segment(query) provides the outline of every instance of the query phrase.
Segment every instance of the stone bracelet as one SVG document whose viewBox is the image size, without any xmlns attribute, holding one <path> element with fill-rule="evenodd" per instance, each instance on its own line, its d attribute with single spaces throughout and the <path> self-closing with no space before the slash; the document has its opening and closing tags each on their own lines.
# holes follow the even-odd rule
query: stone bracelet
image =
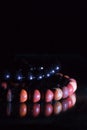
<svg viewBox="0 0 87 130">
<path fill-rule="evenodd" d="M 65 81 L 63 84 L 64 85 L 57 84 L 56 86 L 50 87 L 44 87 L 44 86 L 40 88 L 38 88 L 34 87 L 34 89 L 29 87 L 27 89 L 24 85 L 23 87 L 20 86 L 16 88 L 12 87 L 7 89 L 6 92 L 6 96 L 5 94 L 6 99 L 8 102 L 17 101 L 22 103 L 25 102 L 31 102 L 36 103 L 42 101 L 48 102 L 52 102 L 53 100 L 57 101 L 63 99 L 64 99 L 71 95 L 76 91 L 77 87 L 77 83 L 75 79 L 71 78 L 68 77 L 70 76 L 61 76 L 63 75 L 60 76 L 62 80 L 63 79 L 65 78 L 67 82 L 68 80 L 67 84 Z M 5 83 L 4 84 L 5 86 Z"/>
</svg>

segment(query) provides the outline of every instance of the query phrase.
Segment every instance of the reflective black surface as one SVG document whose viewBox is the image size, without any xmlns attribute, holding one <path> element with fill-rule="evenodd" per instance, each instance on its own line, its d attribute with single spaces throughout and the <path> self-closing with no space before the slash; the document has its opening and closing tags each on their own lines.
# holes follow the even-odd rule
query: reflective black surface
<svg viewBox="0 0 87 130">
<path fill-rule="evenodd" d="M 33 117 L 32 114 L 29 114 L 26 118 L 26 116 L 21 118 L 18 114 L 19 110 L 19 105 L 18 103 L 15 107 L 17 111 L 17 114 L 15 111 L 15 118 L 10 116 L 7 118 L 5 116 L 6 113 L 4 113 L 5 110 L 6 109 L 5 105 L 7 104 L 4 104 L 4 109 L 2 109 L 1 103 L 0 106 L 0 110 L 1 114 L 0 115 L 4 115 L 2 116 L 0 116 L 0 126 L 4 127 L 9 126 L 11 128 L 20 126 L 22 128 L 35 128 L 33 129 L 40 128 L 41 130 L 42 126 L 45 130 L 45 128 L 58 129 L 63 129 L 67 128 L 72 129 L 78 129 L 76 128 L 83 130 L 87 129 L 87 85 L 86 76 L 87 70 L 86 66 L 87 66 L 86 58 L 82 56 L 77 54 L 78 55 L 58 55 L 59 60 L 60 59 L 62 66 L 61 72 L 70 76 L 70 77 L 74 77 L 77 81 L 78 85 L 78 88 L 76 92 L 76 103 L 74 107 L 68 110 L 57 115 L 56 116 L 52 115 L 48 117 L 42 116 Z M 8 114 L 9 115 L 10 113 L 11 104 L 9 104 L 7 108 Z M 43 109 L 43 104 L 42 107 Z M 29 110 L 29 107 L 28 108 Z"/>
</svg>

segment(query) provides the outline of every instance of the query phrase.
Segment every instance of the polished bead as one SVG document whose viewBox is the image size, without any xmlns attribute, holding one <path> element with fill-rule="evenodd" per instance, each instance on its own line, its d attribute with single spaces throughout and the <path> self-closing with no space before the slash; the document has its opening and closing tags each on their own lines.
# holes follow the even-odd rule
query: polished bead
<svg viewBox="0 0 87 130">
<path fill-rule="evenodd" d="M 77 83 L 75 79 L 70 79 L 70 83 L 68 84 L 71 84 L 73 87 L 73 91 L 75 92 L 77 88 Z"/>
<path fill-rule="evenodd" d="M 21 103 L 26 102 L 28 98 L 27 91 L 24 89 L 22 89 L 20 93 L 20 101 Z"/>
<path fill-rule="evenodd" d="M 27 115 L 27 106 L 24 102 L 23 104 L 20 104 L 19 113 L 20 117 L 23 117 Z"/>
<path fill-rule="evenodd" d="M 12 92 L 10 88 L 7 92 L 7 101 L 10 102 L 12 101 Z"/>
<path fill-rule="evenodd" d="M 62 103 L 62 110 L 64 111 L 68 110 L 69 106 L 68 101 L 67 100 L 63 100 Z"/>
<path fill-rule="evenodd" d="M 2 88 L 7 89 L 7 83 L 6 82 L 2 82 L 1 85 Z"/>
<path fill-rule="evenodd" d="M 40 101 L 41 97 L 40 91 L 36 89 L 35 91 L 34 89 L 33 98 L 33 102 L 35 103 Z"/>
<path fill-rule="evenodd" d="M 60 102 L 56 102 L 54 105 L 54 114 L 56 114 L 56 115 L 60 113 L 62 110 L 62 104 Z"/>
<path fill-rule="evenodd" d="M 69 96 L 73 94 L 74 90 L 72 85 L 70 84 L 68 84 L 67 87 L 69 92 Z"/>
<path fill-rule="evenodd" d="M 71 108 L 73 105 L 73 103 L 70 97 L 67 99 L 68 103 L 68 107 Z"/>
<path fill-rule="evenodd" d="M 35 117 L 39 116 L 40 112 L 40 104 L 34 104 L 33 106 L 32 113 L 33 117 Z"/>
<path fill-rule="evenodd" d="M 67 87 L 63 87 L 62 89 L 63 93 L 63 98 L 67 98 L 69 95 L 69 91 Z"/>
<path fill-rule="evenodd" d="M 63 94 L 62 90 L 60 88 L 56 88 L 54 91 L 54 100 L 60 100 L 62 98 Z"/>
<path fill-rule="evenodd" d="M 53 108 L 52 104 L 48 103 L 45 105 L 44 115 L 46 116 L 50 116 L 53 112 Z"/>
<path fill-rule="evenodd" d="M 49 89 L 48 89 L 45 94 L 45 101 L 47 102 L 51 102 L 53 100 L 54 96 L 53 92 Z"/>
<path fill-rule="evenodd" d="M 73 105 L 74 106 L 76 102 L 76 97 L 75 93 L 70 96 L 70 97 L 72 101 Z"/>
</svg>

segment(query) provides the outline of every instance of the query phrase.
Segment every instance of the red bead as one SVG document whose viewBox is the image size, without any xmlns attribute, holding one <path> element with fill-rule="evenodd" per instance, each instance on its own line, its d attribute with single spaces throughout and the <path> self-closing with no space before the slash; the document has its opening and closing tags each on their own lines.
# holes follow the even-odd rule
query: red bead
<svg viewBox="0 0 87 130">
<path fill-rule="evenodd" d="M 27 91 L 24 89 L 22 89 L 20 93 L 20 101 L 21 103 L 26 102 L 28 98 Z"/>
<path fill-rule="evenodd" d="M 45 101 L 47 102 L 51 102 L 53 100 L 54 96 L 53 92 L 49 89 L 48 89 L 45 94 Z"/>
<path fill-rule="evenodd" d="M 62 89 L 63 93 L 63 98 L 67 98 L 69 95 L 69 91 L 67 87 L 63 87 Z"/>
<path fill-rule="evenodd" d="M 40 91 L 36 89 L 35 91 L 34 89 L 33 98 L 33 102 L 35 103 L 40 101 L 41 97 Z"/>
<path fill-rule="evenodd" d="M 45 116 L 50 116 L 51 115 L 53 111 L 53 107 L 52 104 L 48 103 L 50 104 L 46 104 L 45 107 L 45 114 L 44 112 Z"/>
<path fill-rule="evenodd" d="M 68 84 L 67 87 L 69 91 L 69 96 L 72 95 L 74 90 L 72 85 L 70 84 Z"/>
<path fill-rule="evenodd" d="M 23 104 L 20 104 L 19 113 L 20 117 L 22 117 L 26 116 L 27 112 L 27 106 L 24 102 Z"/>
<path fill-rule="evenodd" d="M 35 104 L 33 105 L 32 114 L 35 118 L 36 117 L 40 114 L 40 104 Z"/>
<path fill-rule="evenodd" d="M 2 82 L 1 85 L 2 88 L 7 89 L 7 83 L 6 82 Z"/>
</svg>

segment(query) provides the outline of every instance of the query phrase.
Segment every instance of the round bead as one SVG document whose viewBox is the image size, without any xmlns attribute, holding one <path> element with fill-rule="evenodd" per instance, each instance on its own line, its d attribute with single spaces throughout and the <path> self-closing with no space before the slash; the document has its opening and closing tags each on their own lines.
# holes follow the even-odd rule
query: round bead
<svg viewBox="0 0 87 130">
<path fill-rule="evenodd" d="M 7 89 L 7 83 L 6 82 L 2 82 L 1 85 L 2 88 Z"/>
<path fill-rule="evenodd" d="M 40 101 L 41 97 L 40 91 L 36 89 L 35 91 L 34 89 L 33 98 L 33 102 L 35 103 Z"/>
<path fill-rule="evenodd" d="M 70 83 L 68 84 L 71 84 L 73 87 L 73 92 L 75 92 L 77 88 L 77 83 L 75 79 L 70 79 Z"/>
<path fill-rule="evenodd" d="M 7 101 L 10 102 L 12 101 L 12 91 L 9 89 L 7 92 Z"/>
<path fill-rule="evenodd" d="M 70 84 L 68 84 L 67 87 L 69 92 L 69 96 L 73 94 L 74 90 L 72 85 Z"/>
<path fill-rule="evenodd" d="M 19 113 L 20 117 L 22 117 L 26 116 L 27 112 L 27 106 L 24 102 L 23 104 L 20 104 Z"/>
<path fill-rule="evenodd" d="M 73 105 L 74 106 L 76 102 L 76 95 L 74 94 L 73 93 L 70 97 L 72 101 Z"/>
<path fill-rule="evenodd" d="M 62 102 L 62 110 L 65 111 L 69 108 L 68 102 L 69 101 L 65 100 L 63 101 Z"/>
<path fill-rule="evenodd" d="M 62 89 L 63 93 L 63 98 L 67 98 L 69 95 L 69 91 L 67 87 L 63 87 Z"/>
<path fill-rule="evenodd" d="M 40 113 L 40 104 L 34 104 L 33 106 L 32 113 L 33 117 L 37 117 Z"/>
<path fill-rule="evenodd" d="M 54 96 L 53 92 L 49 89 L 48 89 L 45 94 L 45 101 L 47 102 L 51 102 L 52 101 Z"/>
<path fill-rule="evenodd" d="M 62 98 L 63 94 L 62 90 L 59 88 L 58 88 L 54 90 L 54 100 L 60 100 Z"/>
<path fill-rule="evenodd" d="M 50 116 L 51 115 L 53 111 L 53 107 L 52 104 L 49 103 L 45 105 L 45 114 L 44 112 L 45 116 Z"/>
<path fill-rule="evenodd" d="M 54 105 L 54 114 L 59 114 L 62 110 L 62 104 L 60 102 L 56 102 Z"/>
<path fill-rule="evenodd" d="M 20 101 L 21 103 L 26 102 L 28 98 L 27 91 L 24 89 L 22 89 L 20 93 Z"/>
<path fill-rule="evenodd" d="M 73 103 L 70 97 L 67 99 L 68 103 L 68 107 L 71 108 L 73 105 Z"/>
</svg>

